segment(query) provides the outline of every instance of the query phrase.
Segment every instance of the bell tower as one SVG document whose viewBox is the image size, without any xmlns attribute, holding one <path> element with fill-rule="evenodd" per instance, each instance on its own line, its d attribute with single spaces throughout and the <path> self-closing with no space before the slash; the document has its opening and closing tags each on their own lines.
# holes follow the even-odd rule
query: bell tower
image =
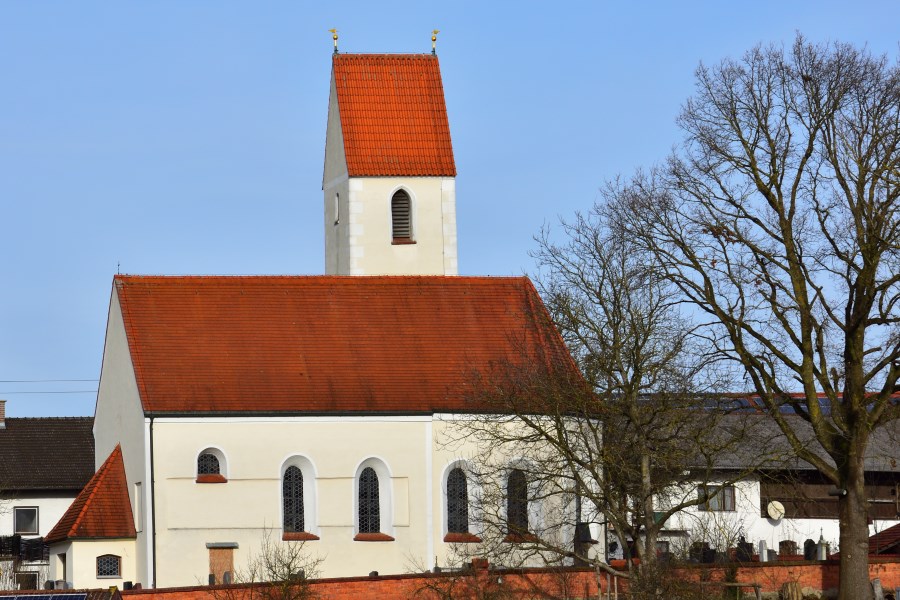
<svg viewBox="0 0 900 600">
<path fill-rule="evenodd" d="M 331 78 L 323 181 L 326 273 L 344 275 L 454 275 L 458 274 L 455 190 L 455 165 L 438 59 L 435 54 L 339 54 L 335 48 Z"/>
</svg>

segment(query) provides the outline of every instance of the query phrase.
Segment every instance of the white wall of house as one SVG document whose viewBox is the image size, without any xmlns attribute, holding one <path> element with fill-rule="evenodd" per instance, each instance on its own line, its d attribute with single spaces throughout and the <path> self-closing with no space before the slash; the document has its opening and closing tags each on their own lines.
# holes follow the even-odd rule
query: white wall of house
<svg viewBox="0 0 900 600">
<path fill-rule="evenodd" d="M 693 506 L 669 521 L 671 528 L 686 531 L 690 540 L 702 540 L 710 542 L 711 547 L 722 549 L 721 542 L 734 542 L 741 534 L 754 545 L 754 552 L 758 551 L 760 541 L 766 541 L 767 549 L 778 551 L 780 541 L 790 540 L 797 544 L 798 552 L 802 555 L 804 542 L 808 539 L 818 542 L 821 536 L 830 544 L 831 552 L 838 550 L 839 526 L 837 519 L 819 518 L 783 518 L 776 520 L 762 516 L 759 478 L 748 478 L 735 483 L 735 511 L 703 511 Z M 900 520 L 884 521 L 879 520 L 868 526 L 870 535 L 900 522 Z"/>
<path fill-rule="evenodd" d="M 117 293 L 114 286 L 111 297 L 99 390 L 94 422 L 95 462 L 97 468 L 107 459 L 117 444 L 121 444 L 133 513 L 136 520 L 137 539 L 135 551 L 136 563 L 135 580 L 148 587 L 152 581 L 152 557 L 150 551 L 152 538 L 149 534 L 152 521 L 149 479 L 149 439 L 148 434 L 149 422 L 144 416 L 124 327 L 123 319 Z M 143 498 L 135 497 L 138 490 Z"/>
<path fill-rule="evenodd" d="M 45 493 L 34 492 L 15 495 L 5 495 L 0 498 L 0 536 L 9 536 L 15 534 L 15 508 L 27 509 L 32 508 L 38 508 L 38 532 L 34 534 L 23 534 L 23 537 L 30 537 L 45 536 L 56 524 L 63 515 L 77 495 L 77 492 L 65 493 Z"/>
</svg>

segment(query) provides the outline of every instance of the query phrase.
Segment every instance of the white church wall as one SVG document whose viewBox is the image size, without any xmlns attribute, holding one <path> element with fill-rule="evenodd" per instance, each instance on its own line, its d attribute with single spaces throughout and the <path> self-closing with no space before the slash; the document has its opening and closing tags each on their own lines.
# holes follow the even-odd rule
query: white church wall
<svg viewBox="0 0 900 600">
<path fill-rule="evenodd" d="M 152 580 L 151 536 L 147 534 L 151 530 L 152 516 L 147 473 L 149 460 L 147 429 L 147 421 L 144 416 L 127 340 L 118 296 L 113 285 L 94 424 L 95 454 L 95 469 L 99 467 L 109 456 L 117 444 L 121 444 L 130 500 L 136 521 L 137 539 L 136 551 L 137 561 L 136 580 L 147 586 Z M 138 499 L 135 493 L 140 493 L 143 497 Z"/>
<path fill-rule="evenodd" d="M 349 212 L 350 203 L 349 182 L 346 176 L 332 182 L 324 191 L 324 233 L 326 266 L 325 271 L 327 275 L 344 274 L 349 273 L 350 265 L 349 239 L 351 218 Z"/>
<path fill-rule="evenodd" d="M 325 159 L 323 173 L 323 189 L 329 188 L 329 183 L 341 178 L 346 178 L 347 172 L 347 166 L 343 135 L 338 106 L 335 82 L 332 76 L 330 87 L 326 134 Z"/>
<path fill-rule="evenodd" d="M 57 492 L 9 494 L 3 494 L 0 498 L 0 536 L 10 536 L 15 534 L 15 508 L 25 509 L 38 508 L 38 532 L 34 534 L 23 534 L 24 537 L 46 536 L 63 515 L 77 495 L 73 493 Z"/>
<path fill-rule="evenodd" d="M 424 452 L 430 417 L 332 417 L 272 418 L 157 419 L 154 431 L 154 466 L 156 482 L 158 586 L 191 585 L 206 581 L 209 567 L 207 543 L 236 543 L 235 566 L 239 570 L 258 549 L 267 528 L 280 540 L 282 527 L 281 474 L 284 461 L 293 456 L 303 456 L 314 465 L 317 513 L 306 529 L 321 539 L 304 543 L 310 553 L 324 558 L 322 576 L 364 575 L 374 570 L 384 573 L 406 573 L 414 559 L 430 564 L 433 559 L 425 557 L 427 510 L 425 490 L 428 454 Z M 382 461 L 390 471 L 388 512 L 382 510 L 382 532 L 394 536 L 394 542 L 354 542 L 356 520 L 354 494 L 355 475 L 363 461 L 374 458 Z M 210 446 L 221 449 L 227 461 L 227 483 L 196 483 L 196 460 L 198 451 Z"/>
</svg>

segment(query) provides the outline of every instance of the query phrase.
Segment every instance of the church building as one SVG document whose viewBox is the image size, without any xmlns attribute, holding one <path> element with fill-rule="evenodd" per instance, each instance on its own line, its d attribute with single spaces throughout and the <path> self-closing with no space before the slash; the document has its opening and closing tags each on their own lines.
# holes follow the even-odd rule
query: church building
<svg viewBox="0 0 900 600">
<path fill-rule="evenodd" d="M 443 444 L 449 423 L 479 409 L 473 383 L 498 365 L 526 363 L 569 372 L 575 368 L 534 287 L 526 277 L 458 277 L 454 160 L 438 60 L 435 55 L 334 54 L 323 179 L 326 276 L 114 276 L 94 425 L 98 472 L 51 534 L 51 577 L 82 588 L 139 582 L 145 587 L 170 587 L 228 581 L 248 564 L 264 538 L 302 542 L 310 556 L 321 558 L 321 577 L 398 573 L 448 563 L 452 544 L 479 542 L 479 521 L 472 513 L 471 449 Z"/>
</svg>

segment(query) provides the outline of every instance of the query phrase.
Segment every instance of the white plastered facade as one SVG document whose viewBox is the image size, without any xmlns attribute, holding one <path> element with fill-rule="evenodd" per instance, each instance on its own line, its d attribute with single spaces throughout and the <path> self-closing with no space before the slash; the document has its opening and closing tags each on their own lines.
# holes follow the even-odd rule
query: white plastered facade
<svg viewBox="0 0 900 600">
<path fill-rule="evenodd" d="M 50 548 L 50 581 L 65 581 L 68 588 L 89 589 L 108 588 L 112 586 L 122 589 L 125 581 L 137 581 L 135 541 L 130 539 L 83 540 L 79 539 L 53 544 Z M 98 576 L 97 561 L 99 557 L 114 557 L 118 559 L 119 571 L 118 575 Z"/>
<path fill-rule="evenodd" d="M 144 547 L 140 533 L 132 554 L 134 580 L 152 586 L 152 570 L 155 564 L 156 587 L 195 585 L 208 580 L 209 546 L 234 546 L 234 565 L 239 571 L 258 550 L 267 531 L 273 540 L 282 539 L 282 478 L 286 465 L 303 465 L 306 529 L 320 539 L 303 543 L 310 556 L 322 558 L 321 575 L 328 577 L 364 575 L 374 570 L 383 573 L 402 573 L 439 564 L 446 566 L 452 559 L 452 545 L 442 542 L 446 531 L 446 475 L 450 466 L 466 462 L 475 451 L 472 447 L 445 448 L 437 438 L 448 423 L 438 415 L 419 416 L 317 417 L 186 417 L 155 418 L 153 426 L 153 463 L 155 535 L 148 538 L 154 546 Z M 381 532 L 392 536 L 395 541 L 379 542 L 357 541 L 357 479 L 362 467 L 378 462 L 385 468 L 377 468 L 382 490 Z M 197 483 L 196 470 L 197 453 L 212 446 L 225 456 L 226 483 Z M 149 510 L 134 511 L 138 529 L 147 532 L 154 524 Z M 137 477 L 143 477 L 140 460 L 129 461 Z M 74 541 L 80 555 L 86 556 L 82 541 Z M 122 439 L 124 447 L 141 448 Z"/>
<path fill-rule="evenodd" d="M 732 547 L 741 535 L 753 545 L 754 553 L 759 550 L 759 542 L 765 542 L 767 550 L 778 551 L 780 542 L 791 541 L 797 544 L 798 551 L 802 554 L 804 542 L 810 539 L 817 543 L 822 537 L 833 552 L 837 551 L 840 531 L 838 519 L 832 518 L 800 518 L 784 517 L 776 520 L 763 515 L 765 507 L 761 505 L 760 479 L 756 476 L 749 476 L 735 482 L 728 481 L 714 482 L 709 485 L 728 485 L 734 487 L 734 510 L 704 511 L 695 506 L 684 510 L 666 522 L 670 530 L 685 532 L 690 541 L 706 541 L 714 548 L 722 549 L 723 543 L 730 543 Z M 870 536 L 900 522 L 900 520 L 879 520 L 872 521 L 869 525 Z M 679 536 L 663 535 L 663 539 L 676 541 Z M 697 493 L 696 485 L 687 492 L 693 494 Z"/>
</svg>

